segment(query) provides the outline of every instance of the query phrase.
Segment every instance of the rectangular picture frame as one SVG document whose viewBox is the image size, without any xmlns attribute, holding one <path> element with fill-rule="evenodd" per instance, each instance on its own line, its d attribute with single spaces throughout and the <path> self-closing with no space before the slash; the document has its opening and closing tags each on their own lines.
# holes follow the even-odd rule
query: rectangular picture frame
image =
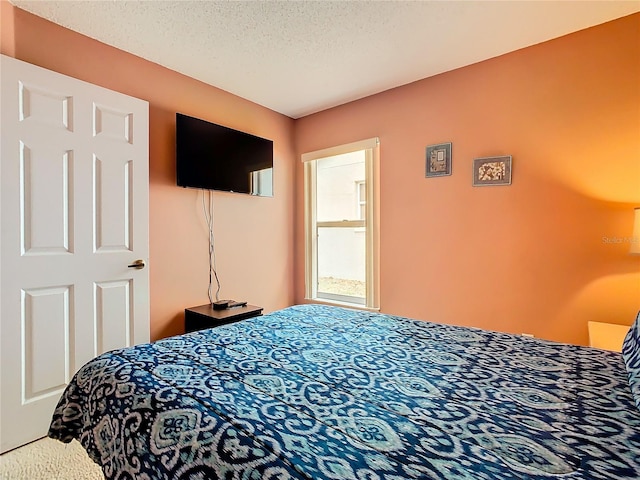
<svg viewBox="0 0 640 480">
<path fill-rule="evenodd" d="M 452 142 L 447 142 L 426 146 L 425 165 L 425 178 L 452 175 Z"/>
<path fill-rule="evenodd" d="M 473 160 L 473 186 L 498 186 L 511 185 L 512 179 L 512 156 L 508 155 L 500 156 L 477 158 Z"/>
</svg>

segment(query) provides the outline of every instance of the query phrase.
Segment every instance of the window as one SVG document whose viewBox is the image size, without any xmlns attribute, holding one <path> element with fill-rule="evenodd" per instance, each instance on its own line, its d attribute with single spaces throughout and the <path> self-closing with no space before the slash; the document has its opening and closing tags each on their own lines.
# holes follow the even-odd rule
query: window
<svg viewBox="0 0 640 480">
<path fill-rule="evenodd" d="M 356 190 L 357 206 L 356 204 L 357 212 L 357 219 L 362 220 L 366 219 L 366 183 L 364 180 L 356 181 Z"/>
<path fill-rule="evenodd" d="M 259 170 L 250 172 L 250 191 L 252 195 L 267 196 L 273 196 L 273 168 Z"/>
<path fill-rule="evenodd" d="M 309 153 L 303 155 L 305 182 L 305 271 L 307 299 L 365 307 L 375 309 L 379 308 L 378 255 L 378 157 L 379 143 L 377 138 L 367 140 Z"/>
</svg>

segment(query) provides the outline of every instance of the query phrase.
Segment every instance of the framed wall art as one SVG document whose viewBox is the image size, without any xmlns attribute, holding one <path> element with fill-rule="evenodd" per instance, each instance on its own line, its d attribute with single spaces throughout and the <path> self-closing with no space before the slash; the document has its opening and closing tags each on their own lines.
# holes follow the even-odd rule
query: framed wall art
<svg viewBox="0 0 640 480">
<path fill-rule="evenodd" d="M 473 186 L 511 185 L 512 173 L 512 156 L 498 156 L 496 157 L 475 158 L 473 162 Z"/>
<path fill-rule="evenodd" d="M 452 143 L 442 143 L 440 144 L 430 145 L 426 147 L 426 158 L 425 177 L 431 177 L 451 175 L 452 169 Z"/>
</svg>

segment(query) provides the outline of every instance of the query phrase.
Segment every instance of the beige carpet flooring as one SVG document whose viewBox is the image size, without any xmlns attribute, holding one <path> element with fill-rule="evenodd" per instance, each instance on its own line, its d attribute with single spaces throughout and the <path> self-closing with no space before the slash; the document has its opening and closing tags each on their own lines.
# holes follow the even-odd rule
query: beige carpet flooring
<svg viewBox="0 0 640 480">
<path fill-rule="evenodd" d="M 75 440 L 67 444 L 48 438 L 44 438 L 8 452 L 0 456 L 0 480 L 104 480 L 101 470 L 88 456 L 80 444 Z"/>
</svg>

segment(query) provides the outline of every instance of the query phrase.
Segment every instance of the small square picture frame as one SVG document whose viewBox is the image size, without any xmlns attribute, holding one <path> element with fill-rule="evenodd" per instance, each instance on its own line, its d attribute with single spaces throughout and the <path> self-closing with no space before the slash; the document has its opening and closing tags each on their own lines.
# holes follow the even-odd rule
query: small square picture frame
<svg viewBox="0 0 640 480">
<path fill-rule="evenodd" d="M 452 143 L 450 142 L 437 144 L 426 146 L 425 169 L 425 177 L 435 177 L 451 175 L 452 173 Z"/>
<path fill-rule="evenodd" d="M 477 158 L 473 160 L 473 186 L 500 186 L 511 185 L 512 181 L 512 155 Z"/>
</svg>

